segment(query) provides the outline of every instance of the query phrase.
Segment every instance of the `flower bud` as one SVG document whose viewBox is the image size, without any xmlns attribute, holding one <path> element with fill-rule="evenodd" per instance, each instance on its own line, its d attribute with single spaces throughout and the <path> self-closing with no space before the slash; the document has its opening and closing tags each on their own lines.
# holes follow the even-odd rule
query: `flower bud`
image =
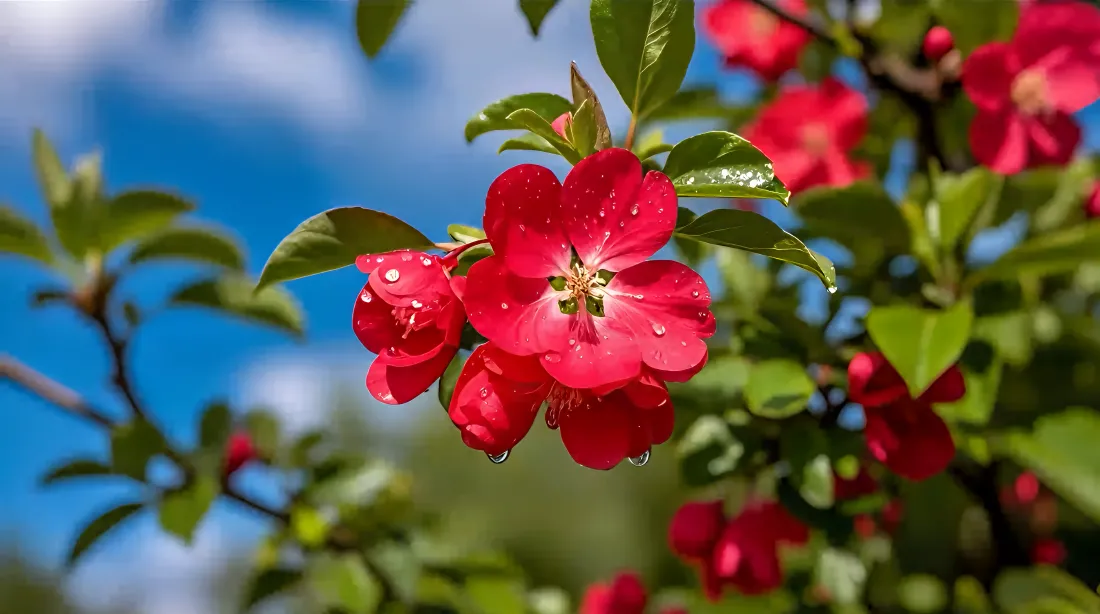
<svg viewBox="0 0 1100 614">
<path fill-rule="evenodd" d="M 922 47 L 923 53 L 928 60 L 933 63 L 937 63 L 954 48 L 954 41 L 951 33 L 946 27 L 937 25 L 931 28 L 926 34 Z"/>
<path fill-rule="evenodd" d="M 224 475 L 227 476 L 231 475 L 248 463 L 258 458 L 257 451 L 249 434 L 242 431 L 231 435 L 226 445 L 224 468 Z"/>
</svg>

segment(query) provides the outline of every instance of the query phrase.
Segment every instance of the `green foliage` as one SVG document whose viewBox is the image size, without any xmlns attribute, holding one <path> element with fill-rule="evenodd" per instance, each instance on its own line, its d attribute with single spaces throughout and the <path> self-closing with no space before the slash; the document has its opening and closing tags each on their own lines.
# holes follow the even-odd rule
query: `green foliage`
<svg viewBox="0 0 1100 614">
<path fill-rule="evenodd" d="M 393 33 L 401 19 L 411 4 L 408 0 L 358 0 L 355 17 L 356 31 L 361 48 L 368 57 L 372 59 L 377 56 Z"/>
<path fill-rule="evenodd" d="M 556 94 L 544 93 L 529 93 L 504 98 L 489 105 L 467 122 L 465 129 L 465 137 L 468 143 L 481 135 L 492 131 L 524 129 L 524 126 L 509 120 L 510 114 L 523 109 L 528 109 L 545 120 L 548 124 L 564 113 L 573 111 L 570 100 Z"/>
<path fill-rule="evenodd" d="M 22 256 L 50 264 L 53 258 L 47 238 L 32 221 L 24 218 L 13 209 L 5 205 L 0 205 L 0 253 L 7 253 Z"/>
<path fill-rule="evenodd" d="M 86 524 L 72 544 L 66 560 L 67 566 L 72 567 L 102 538 L 121 524 L 143 509 L 144 503 L 127 503 L 115 506 L 99 515 Z"/>
<path fill-rule="evenodd" d="M 528 22 L 532 36 L 538 36 L 541 25 L 546 17 L 557 4 L 559 0 L 519 0 L 519 7 Z"/>
<path fill-rule="evenodd" d="M 1033 433 L 1022 432 L 1012 433 L 1005 442 L 1008 453 L 1020 464 L 1033 470 L 1041 480 L 1096 521 L 1100 522 L 1100 461 L 1095 453 L 1095 445 L 1100 432 L 1100 419 L 1095 410 L 1083 408 L 1072 408 L 1065 411 L 1044 416 L 1037 421 Z"/>
<path fill-rule="evenodd" d="M 210 475 L 200 475 L 187 485 L 164 494 L 159 506 L 159 519 L 161 527 L 167 532 L 179 538 L 185 543 L 190 544 L 193 534 L 219 493 L 218 481 Z"/>
<path fill-rule="evenodd" d="M 170 225 L 179 215 L 193 211 L 194 205 L 181 197 L 170 193 L 147 190 L 133 190 L 123 192 L 113 197 L 106 205 L 100 231 L 98 248 L 104 252 L 109 252 L 127 242 L 145 237 Z"/>
<path fill-rule="evenodd" d="M 906 382 L 913 397 L 918 397 L 950 366 L 958 360 L 969 338 L 973 317 L 971 306 L 966 303 L 960 303 L 949 309 L 940 311 L 903 306 L 875 307 L 866 317 L 866 327 L 874 342 Z"/>
<path fill-rule="evenodd" d="M 701 134 L 681 141 L 670 151 L 664 170 L 675 186 L 678 196 L 698 197 L 771 198 L 787 204 L 790 193 L 775 176 L 770 161 L 757 149 L 746 140 L 732 133 L 716 131 Z"/>
<path fill-rule="evenodd" d="M 244 269 L 244 257 L 233 238 L 226 232 L 213 227 L 173 227 L 147 236 L 138 241 L 129 255 L 130 264 L 135 264 L 163 260 L 181 260 L 212 264 L 229 270 L 240 271 Z"/>
<path fill-rule="evenodd" d="M 140 481 L 145 481 L 146 467 L 152 458 L 164 452 L 168 447 L 162 435 L 154 426 L 139 418 L 130 423 L 115 426 L 111 434 L 112 467 L 114 471 Z"/>
<path fill-rule="evenodd" d="M 582 156 L 572 145 L 555 132 L 550 122 L 531 109 L 524 108 L 514 111 L 505 118 L 511 125 L 526 129 L 545 140 L 560 154 L 573 165 L 579 162 Z"/>
<path fill-rule="evenodd" d="M 974 7 L 949 0 L 933 0 L 929 3 L 937 20 L 951 31 L 956 46 L 964 55 L 968 55 L 979 46 L 994 41 L 1008 41 L 1015 31 L 1020 10 L 1019 4 L 1010 2 L 997 2 L 981 6 L 982 18 L 975 19 Z"/>
<path fill-rule="evenodd" d="M 338 555 L 320 554 L 311 560 L 306 570 L 305 580 L 322 605 L 355 614 L 369 614 L 375 612 L 382 598 L 382 589 L 378 581 L 365 566 L 361 558 L 353 554 Z"/>
<path fill-rule="evenodd" d="M 176 291 L 169 299 L 170 304 L 178 306 L 197 306 L 211 309 L 246 320 L 271 326 L 298 336 L 304 335 L 304 317 L 297 302 L 283 288 L 265 287 L 256 290 L 253 280 L 238 274 L 226 274 L 220 276 L 199 280 Z"/>
<path fill-rule="evenodd" d="M 263 569 L 251 579 L 245 592 L 244 606 L 245 610 L 271 597 L 278 595 L 299 584 L 303 576 L 302 572 L 296 569 L 280 568 Z"/>
<path fill-rule="evenodd" d="M 75 478 L 94 477 L 100 477 L 114 475 L 113 469 L 108 465 L 96 460 L 86 459 L 76 459 L 60 465 L 48 471 L 41 479 L 42 485 L 50 485 L 58 482 L 71 480 Z"/>
<path fill-rule="evenodd" d="M 790 416 L 803 410 L 815 390 L 815 386 L 803 367 L 797 363 L 785 360 L 771 360 L 758 363 L 752 366 L 745 392 L 748 409 L 759 416 L 771 418 L 782 418 Z"/>
</svg>

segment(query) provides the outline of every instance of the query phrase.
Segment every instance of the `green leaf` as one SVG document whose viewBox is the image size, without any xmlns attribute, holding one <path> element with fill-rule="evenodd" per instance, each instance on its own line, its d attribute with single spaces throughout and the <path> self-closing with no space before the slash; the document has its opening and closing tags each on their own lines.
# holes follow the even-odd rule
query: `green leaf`
<svg viewBox="0 0 1100 614">
<path fill-rule="evenodd" d="M 991 264 L 972 273 L 965 282 L 971 287 L 982 282 L 1001 279 L 1016 279 L 1023 275 L 1051 275 L 1074 271 L 1084 262 L 1100 261 L 1100 220 L 1093 220 L 1067 228 L 1036 237 L 1013 248 Z"/>
<path fill-rule="evenodd" d="M 772 286 L 772 277 L 765 268 L 758 265 L 754 262 L 750 253 L 739 250 L 726 249 L 718 251 L 715 259 L 727 292 L 727 296 L 733 300 L 737 308 L 744 309 L 746 313 L 755 312 L 760 306 Z"/>
<path fill-rule="evenodd" d="M 828 509 L 833 507 L 835 501 L 834 484 L 834 477 L 832 464 L 828 456 L 824 454 L 820 454 L 811 459 L 802 469 L 802 473 L 799 485 L 799 493 L 806 502 L 818 509 Z"/>
<path fill-rule="evenodd" d="M 774 173 L 771 161 L 747 140 L 733 133 L 722 131 L 711 131 L 687 138 L 676 145 L 669 153 L 664 170 L 675 186 L 677 195 L 687 197 L 752 198 L 774 199 L 786 205 L 791 194 Z"/>
<path fill-rule="evenodd" d="M 947 590 L 942 580 L 929 574 L 914 574 L 905 577 L 897 588 L 899 601 L 904 608 L 910 612 L 917 614 L 930 614 L 942 611 L 948 601 L 948 595 Z"/>
<path fill-rule="evenodd" d="M 981 19 L 975 19 L 974 7 L 952 0 L 932 0 L 931 4 L 934 15 L 940 23 L 951 31 L 956 47 L 965 57 L 981 45 L 995 41 L 1008 41 L 1015 31 L 1019 15 L 1019 4 L 1014 2 L 1000 2 L 990 3 L 981 7 Z"/>
<path fill-rule="evenodd" d="M 280 447 L 281 434 L 279 422 L 275 415 L 268 411 L 255 409 L 248 412 L 245 416 L 244 421 L 246 429 L 253 443 L 262 458 L 274 458 Z"/>
<path fill-rule="evenodd" d="M 1019 464 L 1032 470 L 1039 476 L 1042 482 L 1096 521 L 1100 522 L 1100 455 L 1095 454 L 1097 443 L 1100 439 L 1100 414 L 1094 410 L 1082 408 L 1074 408 L 1059 413 L 1042 416 L 1036 421 L 1033 433 L 1013 433 L 1008 440 L 1008 451 Z"/>
<path fill-rule="evenodd" d="M 72 183 L 56 151 L 46 135 L 40 129 L 35 129 L 33 134 L 32 151 L 37 178 L 45 200 L 51 211 L 68 205 L 72 189 Z"/>
<path fill-rule="evenodd" d="M 54 261 L 47 238 L 36 225 L 33 221 L 25 218 L 12 208 L 5 205 L 0 205 L 0 253 L 7 253 L 22 256 L 50 264 Z"/>
<path fill-rule="evenodd" d="M 554 130 L 550 122 L 530 109 L 520 109 L 508 115 L 507 120 L 519 127 L 524 128 L 546 140 L 565 158 L 572 164 L 579 162 L 581 157 L 574 147 L 559 136 Z"/>
<path fill-rule="evenodd" d="M 635 118 L 643 118 L 671 98 L 679 89 L 693 54 L 695 41 L 693 0 L 592 0 L 590 16 L 597 54 L 605 71 L 612 81 Z"/>
<path fill-rule="evenodd" d="M 969 337 L 973 316 L 970 303 L 962 302 L 944 311 L 919 309 L 911 306 L 894 306 L 874 307 L 866 317 L 866 328 L 872 339 L 888 360 L 906 382 L 912 397 L 917 398 L 960 357 Z"/>
<path fill-rule="evenodd" d="M 834 548 L 825 548 L 820 552 L 815 569 L 815 575 L 817 584 L 826 588 L 833 602 L 840 605 L 848 605 L 858 603 L 861 599 L 868 576 L 868 570 L 858 556 L 848 551 Z"/>
<path fill-rule="evenodd" d="M 485 576 L 475 576 L 467 579 L 465 587 L 471 601 L 478 606 L 479 610 L 484 614 L 513 614 L 526 611 L 527 603 L 522 581 L 513 578 Z"/>
<path fill-rule="evenodd" d="M 754 414 L 773 419 L 789 417 L 804 410 L 816 389 L 813 381 L 806 372 L 805 368 L 795 362 L 777 359 L 759 362 L 752 366 L 745 390 L 745 396 L 748 409 Z"/>
<path fill-rule="evenodd" d="M 827 258 L 809 249 L 797 238 L 783 230 L 769 219 L 754 212 L 731 209 L 716 209 L 679 226 L 675 235 L 707 243 L 749 251 L 790 263 L 811 272 L 820 278 L 830 292 L 835 291 L 835 268 Z"/>
<path fill-rule="evenodd" d="M 438 398 L 441 405 L 444 409 L 448 409 L 459 376 L 467 359 L 460 354 L 456 354 L 444 372 L 440 379 L 438 389 Z"/>
<path fill-rule="evenodd" d="M 573 123 L 577 122 L 581 110 L 587 102 L 590 111 L 585 112 L 591 115 L 592 130 L 594 131 L 591 142 L 593 151 L 599 151 L 612 146 L 612 138 L 609 126 L 602 106 L 596 94 L 587 81 L 581 76 L 575 62 L 571 62 L 570 75 L 571 90 L 573 101 Z"/>
<path fill-rule="evenodd" d="M 200 445 L 203 449 L 221 451 L 224 447 L 230 436 L 233 427 L 230 409 L 224 402 L 210 403 L 204 411 L 200 420 L 199 437 Z"/>
<path fill-rule="evenodd" d="M 994 602 L 1007 614 L 1038 614 L 1042 612 L 1049 614 L 1054 612 L 1079 613 L 1100 611 L 1100 596 L 1079 580 L 1058 568 L 1050 566 L 1041 566 L 1026 569 L 1018 568 L 1005 569 L 996 579 L 993 589 Z M 1051 599 L 1067 602 L 1068 607 L 1048 610 L 1044 609 L 1033 609 L 1033 607 Z"/>
<path fill-rule="evenodd" d="M 358 554 L 354 553 L 337 554 L 323 553 L 313 558 L 309 563 L 306 573 L 307 582 L 314 594 L 323 606 L 330 608 L 337 608 L 352 614 L 373 614 L 381 602 L 383 595 L 382 588 L 377 579 L 373 577 Z"/>
<path fill-rule="evenodd" d="M 923 39 L 930 11 L 929 2 L 913 2 L 909 0 L 882 0 L 880 15 L 874 24 L 872 33 L 876 41 L 903 55 L 908 55 L 917 49 Z"/>
<path fill-rule="evenodd" d="M 991 357 L 980 369 L 963 364 L 961 368 L 964 376 L 966 395 L 957 402 L 937 405 L 940 414 L 949 420 L 983 426 L 988 423 L 992 415 L 998 396 L 1003 369 L 1003 361 L 998 357 Z M 964 352 L 964 364 L 966 352 Z"/>
<path fill-rule="evenodd" d="M 194 306 L 210 308 L 242 319 L 271 326 L 300 337 L 304 334 L 304 317 L 296 300 L 286 290 L 276 287 L 267 287 L 255 292 L 253 280 L 238 274 L 227 274 L 222 276 L 205 279 L 185 286 L 172 295 L 168 304 L 175 306 Z"/>
<path fill-rule="evenodd" d="M 988 200 L 998 178 L 986 168 L 977 167 L 959 175 L 943 175 L 937 183 L 936 190 L 936 197 L 939 222 L 939 245 L 945 250 L 951 250 L 966 231 L 975 215 Z"/>
<path fill-rule="evenodd" d="M 150 190 L 132 190 L 120 193 L 109 201 L 106 206 L 98 237 L 98 248 L 107 253 L 126 242 L 143 238 L 168 226 L 180 215 L 194 210 L 194 205 L 180 196 L 166 192 Z"/>
<path fill-rule="evenodd" d="M 71 569 L 85 553 L 100 539 L 113 529 L 145 507 L 143 503 L 129 503 L 114 507 L 98 516 L 84 527 L 72 545 L 68 554 L 66 564 Z"/>
<path fill-rule="evenodd" d="M 553 147 L 547 140 L 533 133 L 524 133 L 516 137 L 505 140 L 498 149 L 498 154 L 511 150 L 532 151 L 537 151 L 555 155 L 559 155 L 558 150 Z"/>
<path fill-rule="evenodd" d="M 244 269 L 244 258 L 233 237 L 219 229 L 198 227 L 179 227 L 165 229 L 140 239 L 130 254 L 129 259 L 131 264 L 162 260 L 182 260 L 208 263 L 238 271 Z"/>
<path fill-rule="evenodd" d="M 461 224 L 450 224 L 447 228 L 448 234 L 453 240 L 463 243 L 468 243 L 485 239 L 486 235 L 484 230 L 470 226 Z"/>
<path fill-rule="evenodd" d="M 857 254 L 864 252 L 866 244 L 874 244 L 893 252 L 904 252 L 909 246 L 909 228 L 898 207 L 879 183 L 859 182 L 843 188 L 814 188 L 801 193 L 793 200 L 793 207 L 803 221 L 806 229 L 815 235 L 833 239 Z"/>
<path fill-rule="evenodd" d="M 668 144 L 659 142 L 645 147 L 639 147 L 636 153 L 639 159 L 643 161 L 663 153 L 670 152 L 675 146 Z"/>
<path fill-rule="evenodd" d="M 517 125 L 508 119 L 509 115 L 521 109 L 529 109 L 549 123 L 565 113 L 571 112 L 572 108 L 570 101 L 560 95 L 548 93 L 527 93 L 504 98 L 490 104 L 467 122 L 465 129 L 466 142 L 472 142 L 476 137 L 492 131 L 521 129 L 525 126 Z"/>
<path fill-rule="evenodd" d="M 84 459 L 77 459 L 65 463 L 48 471 L 40 480 L 41 485 L 48 485 L 75 478 L 92 477 L 101 477 L 115 474 L 110 466 L 96 460 Z"/>
<path fill-rule="evenodd" d="M 519 7 L 528 21 L 531 33 L 533 37 L 538 37 L 540 28 L 542 23 L 548 14 L 555 6 L 559 0 L 519 0 Z"/>
<path fill-rule="evenodd" d="M 677 448 L 682 480 L 688 487 L 699 487 L 711 484 L 734 472 L 745 452 L 745 447 L 742 442 L 738 441 L 726 420 L 714 415 L 702 415 L 693 422 L 678 443 Z"/>
<path fill-rule="evenodd" d="M 281 568 L 264 569 L 250 581 L 245 593 L 244 610 L 250 608 L 258 603 L 294 587 L 301 582 L 303 574 L 299 569 Z"/>
<path fill-rule="evenodd" d="M 150 459 L 166 450 L 167 446 L 162 434 L 153 426 L 142 419 L 131 423 L 116 426 L 111 433 L 112 466 L 115 472 L 128 476 L 140 481 L 145 481 L 146 467 Z"/>
<path fill-rule="evenodd" d="M 579 156 L 586 157 L 596 151 L 597 126 L 590 100 L 584 100 L 577 111 L 573 113 L 571 121 L 567 125 L 566 132 L 569 142 L 576 150 Z"/>
<path fill-rule="evenodd" d="M 198 477 L 188 486 L 165 494 L 160 504 L 159 515 L 160 525 L 165 531 L 178 537 L 187 544 L 191 543 L 194 532 L 218 495 L 220 490 L 217 480 L 213 476 L 203 475 Z"/>
<path fill-rule="evenodd" d="M 356 11 L 356 31 L 360 45 L 366 55 L 372 59 L 377 56 L 394 31 L 410 4 L 409 0 L 359 0 Z"/>
<path fill-rule="evenodd" d="M 429 249 L 434 245 L 427 237 L 401 220 L 387 214 L 359 207 L 346 207 L 328 210 L 305 221 L 279 243 L 263 268 L 257 288 L 329 271 L 353 264 L 358 255 L 381 253 L 402 249 Z"/>
</svg>

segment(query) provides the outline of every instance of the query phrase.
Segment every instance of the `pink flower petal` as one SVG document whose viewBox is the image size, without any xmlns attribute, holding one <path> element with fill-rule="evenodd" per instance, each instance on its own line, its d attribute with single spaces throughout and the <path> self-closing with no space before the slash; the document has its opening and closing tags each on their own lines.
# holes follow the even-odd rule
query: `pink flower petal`
<svg viewBox="0 0 1100 614">
<path fill-rule="evenodd" d="M 674 261 L 647 261 L 619 272 L 608 285 L 604 306 L 607 319 L 620 322 L 630 330 L 642 353 L 642 358 L 648 366 L 665 371 L 686 371 L 692 369 L 706 358 L 706 346 L 703 338 L 713 335 L 713 320 L 709 310 L 710 293 L 703 279 L 689 267 Z"/>
<path fill-rule="evenodd" d="M 865 438 L 871 455 L 899 476 L 916 481 L 923 480 L 944 470 L 955 456 L 954 443 L 946 423 L 926 404 L 905 400 L 884 407 L 866 410 Z"/>
<path fill-rule="evenodd" d="M 880 352 L 856 354 L 848 364 L 849 399 L 866 407 L 874 407 L 891 403 L 909 396 L 908 389 L 903 379 Z"/>
<path fill-rule="evenodd" d="M 1034 167 L 1046 165 L 1064 166 L 1071 160 L 1081 140 L 1081 130 L 1073 117 L 1060 111 L 1056 111 L 1043 118 L 1033 118 L 1026 122 L 1027 132 L 1031 140 L 1029 167 Z"/>
<path fill-rule="evenodd" d="M 1029 142 L 1025 124 L 1021 117 L 1012 109 L 1005 108 L 996 112 L 979 111 L 969 127 L 969 142 L 975 157 L 980 163 L 1002 175 L 1010 175 L 1020 172 L 1028 166 L 1029 151 Z"/>
<path fill-rule="evenodd" d="M 517 276 L 506 267 L 502 258 L 495 255 L 475 263 L 468 272 L 465 298 L 467 314 L 471 324 L 476 330 L 501 348 L 518 355 L 535 354 L 558 348 L 568 337 L 573 316 L 562 313 L 557 302 L 568 297 L 566 293 L 554 290 L 545 278 L 528 278 Z"/>
<path fill-rule="evenodd" d="M 633 153 L 625 149 L 609 148 L 591 155 L 579 162 L 566 177 L 562 191 L 562 207 L 566 231 L 582 262 L 592 271 L 602 269 L 617 271 L 643 261 L 655 253 L 669 241 L 675 227 L 678 209 L 676 195 L 670 180 L 663 173 L 649 172 L 643 179 L 641 163 Z"/>
<path fill-rule="evenodd" d="M 412 306 L 414 300 L 423 304 L 435 300 L 453 297 L 448 278 L 438 257 L 411 250 L 402 250 L 385 254 L 370 256 L 360 256 L 357 260 L 357 265 L 361 270 L 372 261 L 375 267 L 370 273 L 368 281 L 375 293 L 391 306 L 398 307 Z"/>
<path fill-rule="evenodd" d="M 680 507 L 675 513 L 669 524 L 668 540 L 671 550 L 679 556 L 692 560 L 706 560 L 710 558 L 720 535 L 725 521 L 723 500 L 715 500 L 704 502 L 689 502 Z"/>
<path fill-rule="evenodd" d="M 611 469 L 629 455 L 631 444 L 631 429 L 635 425 L 629 413 L 634 409 L 628 404 L 625 395 L 613 394 L 603 397 L 585 396 L 582 403 L 560 413 L 559 426 L 563 443 L 574 461 L 583 466 L 602 470 Z"/>
<path fill-rule="evenodd" d="M 963 66 L 961 78 L 964 90 L 972 102 L 981 110 L 989 112 L 999 111 L 1011 105 L 1011 87 L 1019 68 L 1014 65 L 1009 44 L 1000 42 L 992 42 L 978 48 L 969 56 Z"/>
<path fill-rule="evenodd" d="M 834 77 L 829 76 L 822 81 L 819 89 L 820 105 L 817 110 L 824 115 L 829 124 L 834 146 L 843 153 L 856 147 L 866 134 L 867 126 L 868 105 L 864 96 Z"/>
<path fill-rule="evenodd" d="M 698 365 L 690 369 L 682 371 L 668 371 L 651 369 L 656 376 L 665 382 L 685 383 L 700 372 L 706 365 L 708 357 L 705 352 L 702 362 L 701 360 Z M 710 318 L 713 320 L 713 313 Z M 715 330 L 712 326 L 710 330 Z"/>
<path fill-rule="evenodd" d="M 542 365 L 555 380 L 570 388 L 587 389 L 600 387 L 634 378 L 641 370 L 642 359 L 638 345 L 631 337 L 631 332 L 610 317 L 595 317 L 582 309 L 576 314 L 566 316 L 568 326 L 565 330 L 554 329 L 552 342 L 556 344 L 542 355 Z M 540 329 L 540 334 L 550 342 L 550 333 Z"/>
<path fill-rule="evenodd" d="M 495 254 L 501 257 L 512 272 L 520 277 L 545 278 L 560 275 L 569 268 L 571 255 L 561 218 L 561 186 L 553 172 L 543 166 L 524 164 L 510 168 L 497 177 L 489 188 L 483 222 L 486 233 Z"/>
<path fill-rule="evenodd" d="M 366 379 L 366 387 L 376 399 L 384 403 L 393 405 L 406 403 L 423 393 L 440 377 L 457 352 L 457 347 L 440 346 L 439 351 L 429 359 L 406 366 L 399 366 L 387 363 L 384 354 L 375 359 L 368 372 Z"/>
<path fill-rule="evenodd" d="M 952 365 L 930 385 L 928 389 L 921 395 L 919 401 L 927 403 L 951 403 L 959 400 L 966 394 L 965 382 L 962 372 L 957 365 Z"/>
</svg>

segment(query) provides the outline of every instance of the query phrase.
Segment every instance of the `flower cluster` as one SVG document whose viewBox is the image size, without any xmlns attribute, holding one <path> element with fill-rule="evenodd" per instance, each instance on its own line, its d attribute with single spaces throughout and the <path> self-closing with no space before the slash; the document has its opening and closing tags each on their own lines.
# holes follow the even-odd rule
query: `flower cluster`
<svg viewBox="0 0 1100 614">
<path fill-rule="evenodd" d="M 682 506 L 674 515 L 669 526 L 669 544 L 675 554 L 697 567 L 705 594 L 712 601 L 720 601 L 725 587 L 732 587 L 742 594 L 753 595 L 769 592 L 781 586 L 784 580 L 778 552 L 780 544 L 803 545 L 809 541 L 809 529 L 775 501 L 755 501 L 748 504 L 731 520 L 724 515 L 722 500 L 704 502 L 690 502 Z"/>
<path fill-rule="evenodd" d="M 810 41 L 810 35 L 801 27 L 779 17 L 751 0 L 722 0 L 707 7 L 702 15 L 701 24 L 705 34 L 725 57 L 726 66 L 748 68 L 765 81 L 774 82 L 787 72 L 797 67 L 801 52 Z M 778 4 L 792 14 L 803 18 L 809 10 L 804 0 L 779 0 Z"/>
<path fill-rule="evenodd" d="M 579 614 L 644 614 L 648 600 L 647 591 L 639 576 L 632 572 L 619 572 L 610 583 L 598 582 L 588 587 L 582 599 Z M 686 614 L 686 610 L 676 606 L 668 606 L 660 609 L 659 614 Z"/>
<path fill-rule="evenodd" d="M 493 255 L 474 263 L 465 277 L 454 275 L 456 259 L 409 251 L 360 256 L 356 264 L 370 276 L 355 304 L 353 326 L 364 347 L 378 355 L 367 376 L 367 386 L 380 401 L 397 405 L 413 399 L 437 380 L 457 353 L 465 321 L 489 341 L 475 350 L 458 376 L 448 412 L 466 444 L 499 461 L 528 433 L 543 402 L 549 405 L 544 419 L 550 428 L 559 429 L 566 448 L 580 465 L 607 470 L 627 458 L 644 465 L 651 446 L 665 442 L 672 433 L 673 411 L 664 382 L 685 382 L 705 365 L 708 353 L 705 339 L 715 332 L 709 289 L 698 273 L 677 261 L 647 260 L 671 239 L 679 210 L 672 182 L 661 172 L 644 173 L 639 158 L 625 149 L 602 150 L 578 163 L 561 184 L 551 171 L 538 165 L 520 165 L 503 172 L 489 188 L 483 224 Z"/>
</svg>

